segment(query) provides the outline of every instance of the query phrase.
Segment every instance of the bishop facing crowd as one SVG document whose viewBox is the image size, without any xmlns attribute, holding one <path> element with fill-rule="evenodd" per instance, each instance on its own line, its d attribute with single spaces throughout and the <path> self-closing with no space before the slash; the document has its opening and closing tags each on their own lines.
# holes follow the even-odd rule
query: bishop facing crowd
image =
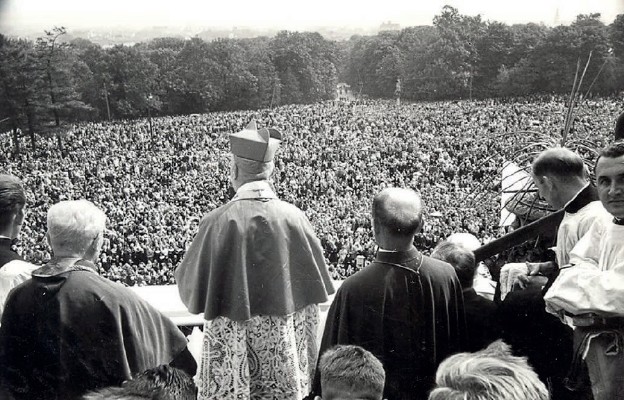
<svg viewBox="0 0 624 400">
<path fill-rule="evenodd" d="M 538 261 L 503 265 L 497 285 L 479 271 L 474 252 L 481 241 L 467 232 L 447 232 L 428 257 L 415 239 L 425 225 L 427 204 L 420 193 L 407 185 L 381 186 L 373 194 L 369 213 L 374 243 L 371 262 L 348 277 L 336 292 L 324 249 L 312 223 L 299 207 L 278 198 L 272 179 L 284 134 L 279 128 L 259 126 L 253 118 L 242 130 L 229 133 L 231 199 L 202 216 L 174 274 L 180 297 L 191 313 L 204 315 L 200 357 L 191 352 L 185 334 L 170 320 L 127 287 L 100 275 L 101 255 L 107 236 L 107 214 L 88 199 L 57 201 L 47 209 L 45 238 L 50 255 L 41 266 L 25 261 L 16 251 L 15 242 L 29 217 L 26 188 L 14 174 L 0 174 L 0 398 L 5 399 L 393 399 L 453 400 L 624 399 L 624 142 L 616 139 L 602 148 L 590 174 L 581 156 L 567 148 L 553 146 L 533 158 L 530 176 L 543 199 L 561 213 L 551 254 Z M 322 320 L 319 305 L 335 294 L 326 318 Z"/>
</svg>

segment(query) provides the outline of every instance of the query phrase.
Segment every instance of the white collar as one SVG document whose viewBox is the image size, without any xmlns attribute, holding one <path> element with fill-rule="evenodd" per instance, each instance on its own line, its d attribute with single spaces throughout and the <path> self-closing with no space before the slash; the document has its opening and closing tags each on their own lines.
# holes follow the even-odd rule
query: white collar
<svg viewBox="0 0 624 400">
<path fill-rule="evenodd" d="M 277 197 L 270 185 L 267 181 L 263 180 L 259 180 L 246 183 L 240 186 L 236 192 L 236 194 L 231 201 L 246 199 L 276 199 Z"/>
<path fill-rule="evenodd" d="M 385 253 L 397 253 L 400 251 L 393 250 L 389 250 L 383 249 L 380 247 L 378 247 L 378 252 Z"/>
<path fill-rule="evenodd" d="M 266 190 L 270 190 L 272 191 L 271 187 L 268 182 L 269 181 L 261 180 L 257 180 L 259 181 L 254 181 L 248 182 L 240 186 L 236 192 L 238 194 L 239 192 L 246 191 Z"/>
</svg>

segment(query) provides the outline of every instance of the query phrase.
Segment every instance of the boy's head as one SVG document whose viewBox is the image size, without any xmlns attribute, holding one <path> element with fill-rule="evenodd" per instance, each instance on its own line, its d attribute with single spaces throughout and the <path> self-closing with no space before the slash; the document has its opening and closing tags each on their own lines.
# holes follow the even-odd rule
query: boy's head
<svg viewBox="0 0 624 400">
<path fill-rule="evenodd" d="M 382 400 L 385 378 L 385 372 L 381 363 L 372 353 L 358 346 L 350 345 L 338 345 L 326 351 L 320 359 L 319 368 L 321 376 L 321 384 L 323 400 Z"/>
</svg>

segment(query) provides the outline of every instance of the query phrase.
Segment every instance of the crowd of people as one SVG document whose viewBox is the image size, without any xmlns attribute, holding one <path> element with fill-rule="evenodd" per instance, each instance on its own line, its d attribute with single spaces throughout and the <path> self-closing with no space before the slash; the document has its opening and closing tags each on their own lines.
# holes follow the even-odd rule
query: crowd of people
<svg viewBox="0 0 624 400">
<path fill-rule="evenodd" d="M 114 393 L 135 398 L 261 399 L 481 399 L 616 399 L 623 393 L 624 301 L 624 142 L 618 129 L 613 142 L 606 122 L 603 132 L 581 111 L 575 120 L 575 134 L 592 131 L 594 144 L 607 141 L 593 161 L 592 178 L 581 155 L 565 147 L 551 146 L 532 159 L 529 176 L 539 195 L 556 213 L 496 240 L 509 248 L 519 243 L 518 233 L 537 235 L 545 221 L 557 217 L 556 247 L 541 261 L 505 264 L 493 299 L 479 288 L 476 251 L 496 232 L 497 200 L 496 175 L 501 164 L 534 137 L 517 131 L 481 136 L 465 130 L 460 121 L 486 122 L 466 113 L 426 118 L 435 105 L 406 105 L 401 114 L 390 104 L 378 102 L 358 106 L 331 103 L 266 112 L 196 116 L 187 118 L 222 118 L 223 124 L 196 123 L 203 133 L 178 124 L 167 139 L 155 137 L 151 119 L 146 132 L 135 132 L 133 123 L 106 126 L 118 135 L 112 143 L 95 139 L 88 130 L 100 125 L 78 126 L 66 136 L 30 154 L 8 154 L 8 169 L 29 165 L 23 182 L 14 175 L 0 173 L 0 397 L 18 400 L 105 398 Z M 175 280 L 180 298 L 190 313 L 204 315 L 201 354 L 193 354 L 183 331 L 131 289 L 106 277 L 131 285 L 139 278 Z M 556 107 L 556 99 L 536 101 L 532 104 L 486 102 L 480 108 L 494 113 L 483 127 L 499 120 L 495 111 L 510 104 L 521 126 L 531 107 Z M 332 111 L 347 118 L 350 128 L 328 122 Z M 349 275 L 336 291 L 331 277 Z M 324 320 L 319 309 L 335 293 Z M 597 113 L 596 102 L 585 105 L 585 112 Z M 622 106 L 615 101 L 602 100 L 604 108 Z M 22 255 L 40 260 L 42 266 L 24 261 Z M 537 119 L 527 119 L 531 126 L 548 124 Z M 453 103 L 443 107 L 465 107 L 473 103 Z M 290 112 L 293 123 L 277 112 Z"/>
<path fill-rule="evenodd" d="M 350 103 L 327 102 L 310 105 L 291 105 L 270 110 L 221 113 L 124 121 L 78 124 L 61 137 L 62 150 L 54 137 L 38 137 L 35 152 L 22 143 L 20 154 L 14 154 L 9 134 L 0 137 L 0 169 L 21 177 L 28 191 L 29 215 L 18 249 L 28 261 L 39 264 L 50 258 L 43 234 L 47 209 L 59 200 L 87 198 L 104 209 L 108 217 L 108 232 L 99 262 L 106 277 L 130 285 L 174 283 L 173 273 L 197 231 L 199 220 L 204 213 L 227 202 L 232 195 L 228 179 L 227 137 L 255 117 L 259 126 L 274 126 L 284 131 L 284 137 L 273 180 L 279 198 L 296 205 L 306 213 L 322 243 L 333 279 L 345 278 L 357 270 L 356 258 L 359 254 L 371 261 L 375 249 L 368 212 L 371 195 L 378 189 L 388 186 L 409 186 L 419 190 L 427 207 L 425 228 L 416 240 L 425 252 L 450 233 L 460 231 L 471 232 L 484 242 L 499 235 L 499 174 L 504 161 L 531 139 L 531 134 L 516 132 L 530 130 L 555 136 L 561 131 L 565 115 L 564 99 L 547 97 L 504 102 L 493 100 L 405 104 L 398 106 L 391 102 L 373 101 Z M 613 115 L 621 106 L 621 100 L 602 99 L 583 102 L 577 108 L 573 134 L 598 140 L 612 131 Z"/>
</svg>

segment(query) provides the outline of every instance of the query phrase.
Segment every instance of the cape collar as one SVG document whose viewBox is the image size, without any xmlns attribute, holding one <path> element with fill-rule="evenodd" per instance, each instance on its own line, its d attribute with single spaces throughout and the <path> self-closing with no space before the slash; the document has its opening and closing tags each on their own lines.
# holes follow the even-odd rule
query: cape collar
<svg viewBox="0 0 624 400">
<path fill-rule="evenodd" d="M 32 275 L 38 277 L 51 277 L 68 272 L 75 271 L 83 271 L 92 272 L 97 274 L 97 269 L 94 263 L 88 260 L 72 258 L 53 258 L 45 265 L 37 270 L 33 271 Z"/>
<path fill-rule="evenodd" d="M 277 197 L 268 181 L 261 180 L 259 181 L 254 181 L 243 184 L 236 192 L 236 194 L 231 201 L 234 201 L 246 199 L 277 199 Z"/>
<path fill-rule="evenodd" d="M 568 202 L 564 208 L 567 213 L 575 213 L 590 203 L 599 200 L 596 189 L 588 183 L 572 200 Z"/>
</svg>

